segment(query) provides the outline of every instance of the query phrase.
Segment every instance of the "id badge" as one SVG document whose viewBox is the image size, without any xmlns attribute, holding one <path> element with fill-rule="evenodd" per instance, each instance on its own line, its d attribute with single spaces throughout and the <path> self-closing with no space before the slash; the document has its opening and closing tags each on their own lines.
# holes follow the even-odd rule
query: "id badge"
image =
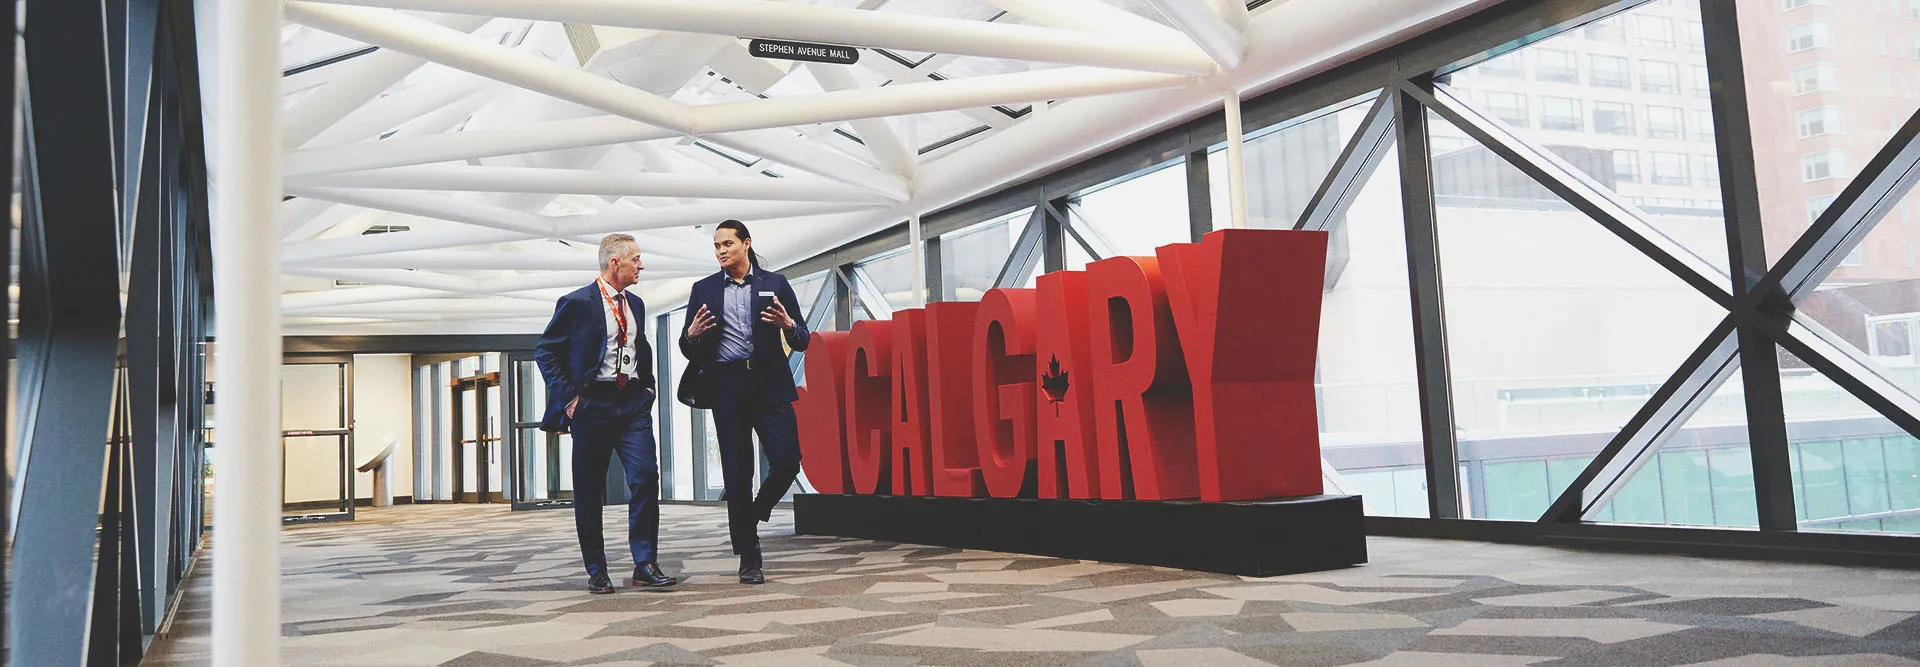
<svg viewBox="0 0 1920 667">
<path fill-rule="evenodd" d="M 637 366 L 637 362 L 634 348 L 631 345 L 620 347 L 618 358 L 617 367 L 618 372 L 623 373 L 631 377 L 636 375 Z"/>
</svg>

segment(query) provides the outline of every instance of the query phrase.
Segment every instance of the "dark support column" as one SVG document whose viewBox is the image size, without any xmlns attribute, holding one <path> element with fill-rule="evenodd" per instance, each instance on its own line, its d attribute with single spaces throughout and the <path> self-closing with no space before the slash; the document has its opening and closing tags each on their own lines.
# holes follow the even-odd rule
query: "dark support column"
<svg viewBox="0 0 1920 667">
<path fill-rule="evenodd" d="M 847 280 L 853 269 L 851 264 L 841 266 L 828 274 L 834 285 L 834 331 L 849 331 L 854 321 L 852 311 L 853 305 L 851 287 Z"/>
<path fill-rule="evenodd" d="M 0 89 L 10 96 L 17 92 L 16 69 L 16 49 L 8 48 L 0 56 Z M 10 586 L 0 586 L 0 641 L 11 642 L 12 592 Z M 0 490 L 0 535 L 12 535 L 12 489 Z M 0 182 L 15 183 L 15 162 L 10 159 L 0 159 Z M 17 34 L 17 12 L 0 12 L 0 24 L 8 35 Z M 10 113 L 0 117 L 0 136 L 15 137 L 14 114 Z M 15 359 L 13 336 L 0 336 L 0 354 L 9 359 Z M 13 257 L 13 234 L 0 234 L 0 257 Z M 11 404 L 6 392 L 0 392 L 0 414 L 12 414 L 7 411 L 18 407 Z"/>
<path fill-rule="evenodd" d="M 1066 198 L 1059 198 L 1043 203 L 1039 217 L 1043 224 L 1042 248 L 1043 254 L 1043 273 L 1049 273 L 1066 269 L 1065 251 L 1068 202 Z"/>
<path fill-rule="evenodd" d="M 88 617 L 108 430 L 121 316 L 117 271 L 102 269 L 119 265 L 107 241 L 117 237 L 113 122 L 102 4 L 92 2 L 35 2 L 27 4 L 26 69 L 33 83 L 27 105 L 26 155 L 36 174 L 25 181 L 33 205 L 24 212 L 23 253 L 35 259 L 23 261 L 19 425 L 24 464 L 17 480 L 21 502 L 12 563 L 15 573 L 8 643 L 10 663 L 24 665 L 72 664 L 87 651 Z M 50 308 L 57 288 L 58 310 Z"/>
<path fill-rule="evenodd" d="M 948 299 L 943 280 L 943 266 L 942 243 L 938 236 L 925 239 L 925 252 L 927 296 L 927 302 L 944 301 Z"/>
<path fill-rule="evenodd" d="M 1768 270 L 1765 250 L 1741 46 L 1735 0 L 1701 0 L 1716 139 L 1734 300 L 1737 305 L 1749 302 L 1749 294 L 1763 282 Z M 1747 411 L 1759 527 L 1770 532 L 1798 530 L 1792 487 L 1793 482 L 1777 351 L 1762 324 L 1747 318 L 1740 318 L 1737 335 Z M 1762 295 L 1754 295 L 1762 300 L 1785 301 Z"/>
<path fill-rule="evenodd" d="M 1186 184 L 1189 216 L 1190 238 L 1192 242 L 1200 242 L 1203 236 L 1214 229 L 1212 211 L 1208 151 L 1203 149 L 1188 153 L 1185 161 L 1187 180 Z"/>
<path fill-rule="evenodd" d="M 1426 111 L 1413 95 L 1401 90 L 1396 94 L 1395 109 L 1410 288 L 1412 298 L 1418 390 L 1420 395 L 1430 514 L 1433 518 L 1459 518 L 1461 510 L 1457 467 L 1458 463 L 1444 317 Z M 1418 84 L 1430 87 L 1431 81 Z"/>
<path fill-rule="evenodd" d="M 132 466 L 128 479 L 132 489 L 131 504 L 125 520 L 139 527 L 137 541 L 126 546 L 136 557 L 140 584 L 142 625 L 156 629 L 159 607 L 153 584 L 155 505 L 160 433 L 158 423 L 160 412 L 160 301 L 165 298 L 159 274 L 171 268 L 161 264 L 160 246 L 165 242 L 161 228 L 159 187 L 160 175 L 158 146 L 149 146 L 134 154 L 143 156 L 134 207 L 122 213 L 134 219 L 125 327 L 126 368 L 129 390 L 124 399 L 129 402 L 131 427 L 126 440 Z M 138 136 L 158 138 L 156 127 Z"/>
</svg>

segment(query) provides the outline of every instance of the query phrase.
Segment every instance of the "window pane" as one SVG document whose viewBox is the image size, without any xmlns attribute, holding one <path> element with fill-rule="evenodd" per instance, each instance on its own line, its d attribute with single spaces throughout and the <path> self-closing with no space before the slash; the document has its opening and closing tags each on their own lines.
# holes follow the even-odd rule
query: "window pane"
<svg viewBox="0 0 1920 667">
<path fill-rule="evenodd" d="M 1627 203 L 1657 209 L 1643 212 L 1648 224 L 1711 265 L 1725 268 L 1727 256 L 1710 100 L 1704 96 L 1705 54 L 1699 40 L 1677 38 L 1700 30 L 1697 0 L 1646 3 L 1572 33 L 1559 35 L 1452 75 L 1449 89 L 1487 115 L 1506 121 L 1520 139 L 1558 156 Z M 1544 85 L 1481 74 L 1498 61 L 1530 59 L 1543 50 L 1573 53 L 1589 68 L 1586 85 Z M 1434 127 L 1437 144 L 1465 139 L 1448 128 Z M 1621 25 L 1640 33 L 1630 40 L 1614 37 Z M 1716 162 L 1713 173 L 1695 161 Z M 1530 111 L 1538 116 L 1535 125 L 1524 121 Z M 1783 69 L 1776 78 L 1785 80 L 1789 74 Z"/>
<path fill-rule="evenodd" d="M 1429 116 L 1436 139 L 1433 169 L 1456 425 L 1466 459 L 1509 461 L 1522 452 L 1544 470 L 1547 459 L 1592 457 L 1649 397 L 1725 314 L 1718 307 L 1626 243 L 1476 143 L 1444 147 L 1439 139 L 1457 131 L 1440 118 Z M 1545 507 L 1545 476 L 1537 487 L 1494 478 L 1489 468 L 1473 500 L 1493 518 L 1536 519 Z M 1661 484 L 1656 480 L 1652 505 L 1662 519 Z M 1524 510 L 1532 516 L 1503 516 Z"/>
<path fill-rule="evenodd" d="M 1808 52 L 1790 55 L 1782 49 L 1750 48 L 1743 50 L 1763 231 L 1768 261 L 1776 263 L 1856 176 L 1855 165 L 1865 166 L 1920 105 L 1911 60 L 1919 43 L 1912 28 L 1894 29 L 1886 23 L 1904 21 L 1913 4 L 1834 2 L 1820 8 L 1796 10 L 1787 21 L 1761 17 L 1768 9 L 1742 5 L 1739 11 L 1754 13 L 1753 30 L 1778 30 L 1765 40 L 1796 38 L 1813 45 Z M 1920 392 L 1920 372 L 1904 333 L 1894 336 L 1890 328 L 1908 325 L 1879 323 L 1906 319 L 1904 314 L 1920 312 L 1920 267 L 1909 248 L 1920 239 L 1919 213 L 1911 195 L 1890 209 L 1856 247 L 1844 248 L 1835 269 L 1795 306 L 1882 368 L 1878 371 L 1911 392 Z"/>
<path fill-rule="evenodd" d="M 1330 109 L 1304 121 L 1283 124 L 1280 129 L 1255 136 L 1245 142 L 1248 221 L 1250 227 L 1268 229 L 1290 229 L 1300 217 L 1368 110 L 1372 100 L 1371 94 L 1352 104 Z M 1209 172 L 1214 228 L 1226 228 L 1231 225 L 1227 183 L 1228 175 L 1224 149 L 1209 153 Z"/>
<path fill-rule="evenodd" d="M 1916 442 L 1910 435 L 1794 355 L 1781 352 L 1781 379 L 1789 439 L 1793 446 L 1793 474 L 1800 527 L 1804 530 L 1852 530 L 1920 532 L 1920 523 L 1909 524 L 1899 518 L 1920 516 L 1920 461 L 1916 461 Z"/>
<path fill-rule="evenodd" d="M 941 236 L 941 257 L 942 293 L 939 298 L 946 301 L 978 301 L 986 291 L 995 287 L 994 282 L 1032 215 L 1033 206 L 1009 215 Z"/>
<path fill-rule="evenodd" d="M 913 293 L 913 272 L 915 268 L 911 253 L 903 249 L 855 264 L 857 269 L 864 272 L 866 276 L 880 292 L 879 296 L 894 310 L 913 307 L 917 301 Z"/>
<path fill-rule="evenodd" d="M 1086 191 L 1075 197 L 1071 208 L 1071 223 L 1099 249 L 1102 245 L 1112 250 L 1111 256 L 1126 255 L 1151 256 L 1159 246 L 1191 241 L 1184 163 L 1179 159 L 1158 167 L 1153 171 Z"/>
</svg>

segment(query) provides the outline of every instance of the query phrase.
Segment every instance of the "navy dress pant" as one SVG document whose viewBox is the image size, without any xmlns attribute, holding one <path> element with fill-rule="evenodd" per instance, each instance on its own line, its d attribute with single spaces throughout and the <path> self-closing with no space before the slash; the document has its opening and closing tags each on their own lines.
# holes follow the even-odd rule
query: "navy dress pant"
<svg viewBox="0 0 1920 667">
<path fill-rule="evenodd" d="M 758 553 L 757 523 L 769 514 L 800 473 L 797 423 L 791 402 L 768 402 L 760 396 L 744 363 L 720 363 L 710 370 L 715 398 L 712 411 L 721 458 L 731 542 L 734 554 Z M 753 493 L 752 478 L 757 459 L 754 455 L 753 443 L 756 433 L 769 464 L 769 469 L 757 494 Z"/>
<path fill-rule="evenodd" d="M 608 466 L 615 455 L 621 461 L 630 495 L 628 506 L 628 542 L 634 564 L 656 562 L 659 520 L 659 474 L 652 414 L 653 392 L 640 383 L 629 383 L 626 389 L 618 389 L 610 382 L 594 382 L 582 393 L 572 421 L 574 508 L 576 527 L 585 564 L 590 575 L 607 571 L 602 519 Z"/>
</svg>

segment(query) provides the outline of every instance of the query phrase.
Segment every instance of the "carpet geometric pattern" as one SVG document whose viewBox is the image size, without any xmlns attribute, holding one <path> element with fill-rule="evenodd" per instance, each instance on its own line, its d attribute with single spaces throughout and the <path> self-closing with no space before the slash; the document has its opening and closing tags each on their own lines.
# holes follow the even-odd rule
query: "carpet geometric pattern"
<svg viewBox="0 0 1920 667">
<path fill-rule="evenodd" d="M 501 506 L 439 506 L 362 510 L 358 522 L 289 528 L 283 542 L 283 655 L 288 665 L 442 665 L 450 667 L 725 665 L 782 667 L 951 665 L 1336 666 L 1902 665 L 1920 667 L 1920 571 L 1613 554 L 1468 542 L 1370 538 L 1370 565 L 1318 574 L 1257 578 L 792 534 L 790 512 L 763 526 L 769 584 L 736 584 L 722 508 L 673 504 L 663 508 L 662 566 L 685 582 L 668 593 L 623 589 L 606 597 L 586 595 L 570 511 L 511 512 Z M 150 650 L 147 665 L 197 665 L 209 662 L 210 563 L 201 562 L 169 632 Z M 609 537 L 622 535 L 623 508 L 606 512 Z"/>
</svg>

